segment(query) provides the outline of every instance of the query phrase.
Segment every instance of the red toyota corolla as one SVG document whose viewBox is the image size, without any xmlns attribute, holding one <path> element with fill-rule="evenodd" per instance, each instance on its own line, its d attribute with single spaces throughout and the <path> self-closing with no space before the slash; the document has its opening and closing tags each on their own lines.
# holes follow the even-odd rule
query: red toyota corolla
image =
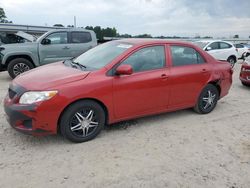
<svg viewBox="0 0 250 188">
<path fill-rule="evenodd" d="M 9 90 L 4 102 L 5 111 L 10 125 L 20 131 L 36 135 L 55 134 L 59 132 L 68 139 L 75 142 L 83 142 L 95 138 L 104 126 L 103 125 L 139 117 L 187 108 L 194 108 L 196 112 L 203 114 L 211 112 L 215 107 L 218 100 L 227 94 L 232 83 L 232 70 L 228 62 L 219 62 L 199 48 L 189 43 L 163 40 L 149 40 L 129 39 L 109 42 L 94 48 L 76 58 L 40 67 L 18 76 L 10 85 Z"/>
</svg>

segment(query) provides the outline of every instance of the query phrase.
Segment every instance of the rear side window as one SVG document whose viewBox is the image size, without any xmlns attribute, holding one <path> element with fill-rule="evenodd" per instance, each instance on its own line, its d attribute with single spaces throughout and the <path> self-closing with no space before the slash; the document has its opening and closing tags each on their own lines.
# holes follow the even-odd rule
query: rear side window
<svg viewBox="0 0 250 188">
<path fill-rule="evenodd" d="M 91 42 L 92 38 L 91 39 L 91 34 L 88 32 L 71 32 L 71 43 L 86 43 Z"/>
<path fill-rule="evenodd" d="M 190 47 L 178 46 L 171 46 L 172 66 L 180 66 L 196 64 L 201 64 L 205 62 L 205 61 L 202 56 L 201 56 L 199 52 L 198 52 L 194 49 Z"/>
<path fill-rule="evenodd" d="M 232 46 L 232 45 L 229 44 L 224 42 L 220 42 L 220 49 L 225 49 L 233 47 Z"/>
<path fill-rule="evenodd" d="M 211 50 L 215 50 L 221 48 L 219 46 L 219 42 L 214 42 L 210 44 L 209 47 L 211 47 Z"/>
</svg>

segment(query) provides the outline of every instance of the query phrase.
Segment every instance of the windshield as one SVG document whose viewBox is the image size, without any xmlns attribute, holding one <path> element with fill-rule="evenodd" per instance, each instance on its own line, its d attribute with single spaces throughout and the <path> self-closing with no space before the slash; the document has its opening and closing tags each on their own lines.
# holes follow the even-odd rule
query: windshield
<svg viewBox="0 0 250 188">
<path fill-rule="evenodd" d="M 197 41 L 199 42 L 194 42 L 194 44 L 195 44 L 201 48 L 202 49 L 210 42 L 205 42 Z"/>
<path fill-rule="evenodd" d="M 45 35 L 47 35 L 47 32 L 45 33 L 39 37 L 35 40 L 37 43 L 40 39 L 44 38 Z"/>
<path fill-rule="evenodd" d="M 127 43 L 123 43 L 118 41 L 111 41 L 113 42 L 108 42 L 91 49 L 73 60 L 73 62 L 78 63 L 86 67 L 86 69 L 91 70 L 96 70 L 102 68 L 109 63 L 114 59 L 130 48 L 132 47 L 132 45 Z"/>
</svg>

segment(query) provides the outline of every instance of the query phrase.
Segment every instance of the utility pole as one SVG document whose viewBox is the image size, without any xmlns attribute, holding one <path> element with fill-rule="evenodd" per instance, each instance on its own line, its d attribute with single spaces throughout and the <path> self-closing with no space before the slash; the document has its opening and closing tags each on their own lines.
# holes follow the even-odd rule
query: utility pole
<svg viewBox="0 0 250 188">
<path fill-rule="evenodd" d="M 74 16 L 74 26 L 76 29 L 76 16 Z"/>
</svg>

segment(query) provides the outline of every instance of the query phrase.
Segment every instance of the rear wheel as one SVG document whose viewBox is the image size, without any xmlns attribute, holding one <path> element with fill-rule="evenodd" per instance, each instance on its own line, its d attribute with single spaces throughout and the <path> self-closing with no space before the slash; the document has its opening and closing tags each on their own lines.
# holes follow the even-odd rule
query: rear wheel
<svg viewBox="0 0 250 188">
<path fill-rule="evenodd" d="M 198 99 L 197 103 L 194 108 L 194 109 L 197 113 L 204 114 L 210 113 L 215 107 L 219 98 L 219 94 L 218 90 L 214 85 L 210 84 L 208 84 L 202 91 Z"/>
<path fill-rule="evenodd" d="M 242 82 L 242 85 L 249 87 L 250 87 L 250 84 L 248 83 Z"/>
<path fill-rule="evenodd" d="M 232 56 L 231 56 L 226 60 L 230 63 L 231 67 L 235 67 L 234 66 L 236 62 L 236 58 Z"/>
<path fill-rule="evenodd" d="M 28 60 L 24 58 L 15 58 L 17 59 L 13 59 L 8 65 L 7 69 L 9 74 L 11 78 L 14 78 L 24 72 L 28 71 L 33 68 L 34 68 L 34 65 Z"/>
<path fill-rule="evenodd" d="M 87 141 L 92 139 L 96 137 L 100 132 L 103 128 L 105 124 L 105 113 L 102 107 L 97 103 L 93 101 L 89 100 L 84 100 L 86 101 L 80 101 L 68 107 L 61 117 L 60 126 L 60 130 L 63 136 L 69 140 L 73 142 L 78 142 L 78 143 Z"/>
</svg>

